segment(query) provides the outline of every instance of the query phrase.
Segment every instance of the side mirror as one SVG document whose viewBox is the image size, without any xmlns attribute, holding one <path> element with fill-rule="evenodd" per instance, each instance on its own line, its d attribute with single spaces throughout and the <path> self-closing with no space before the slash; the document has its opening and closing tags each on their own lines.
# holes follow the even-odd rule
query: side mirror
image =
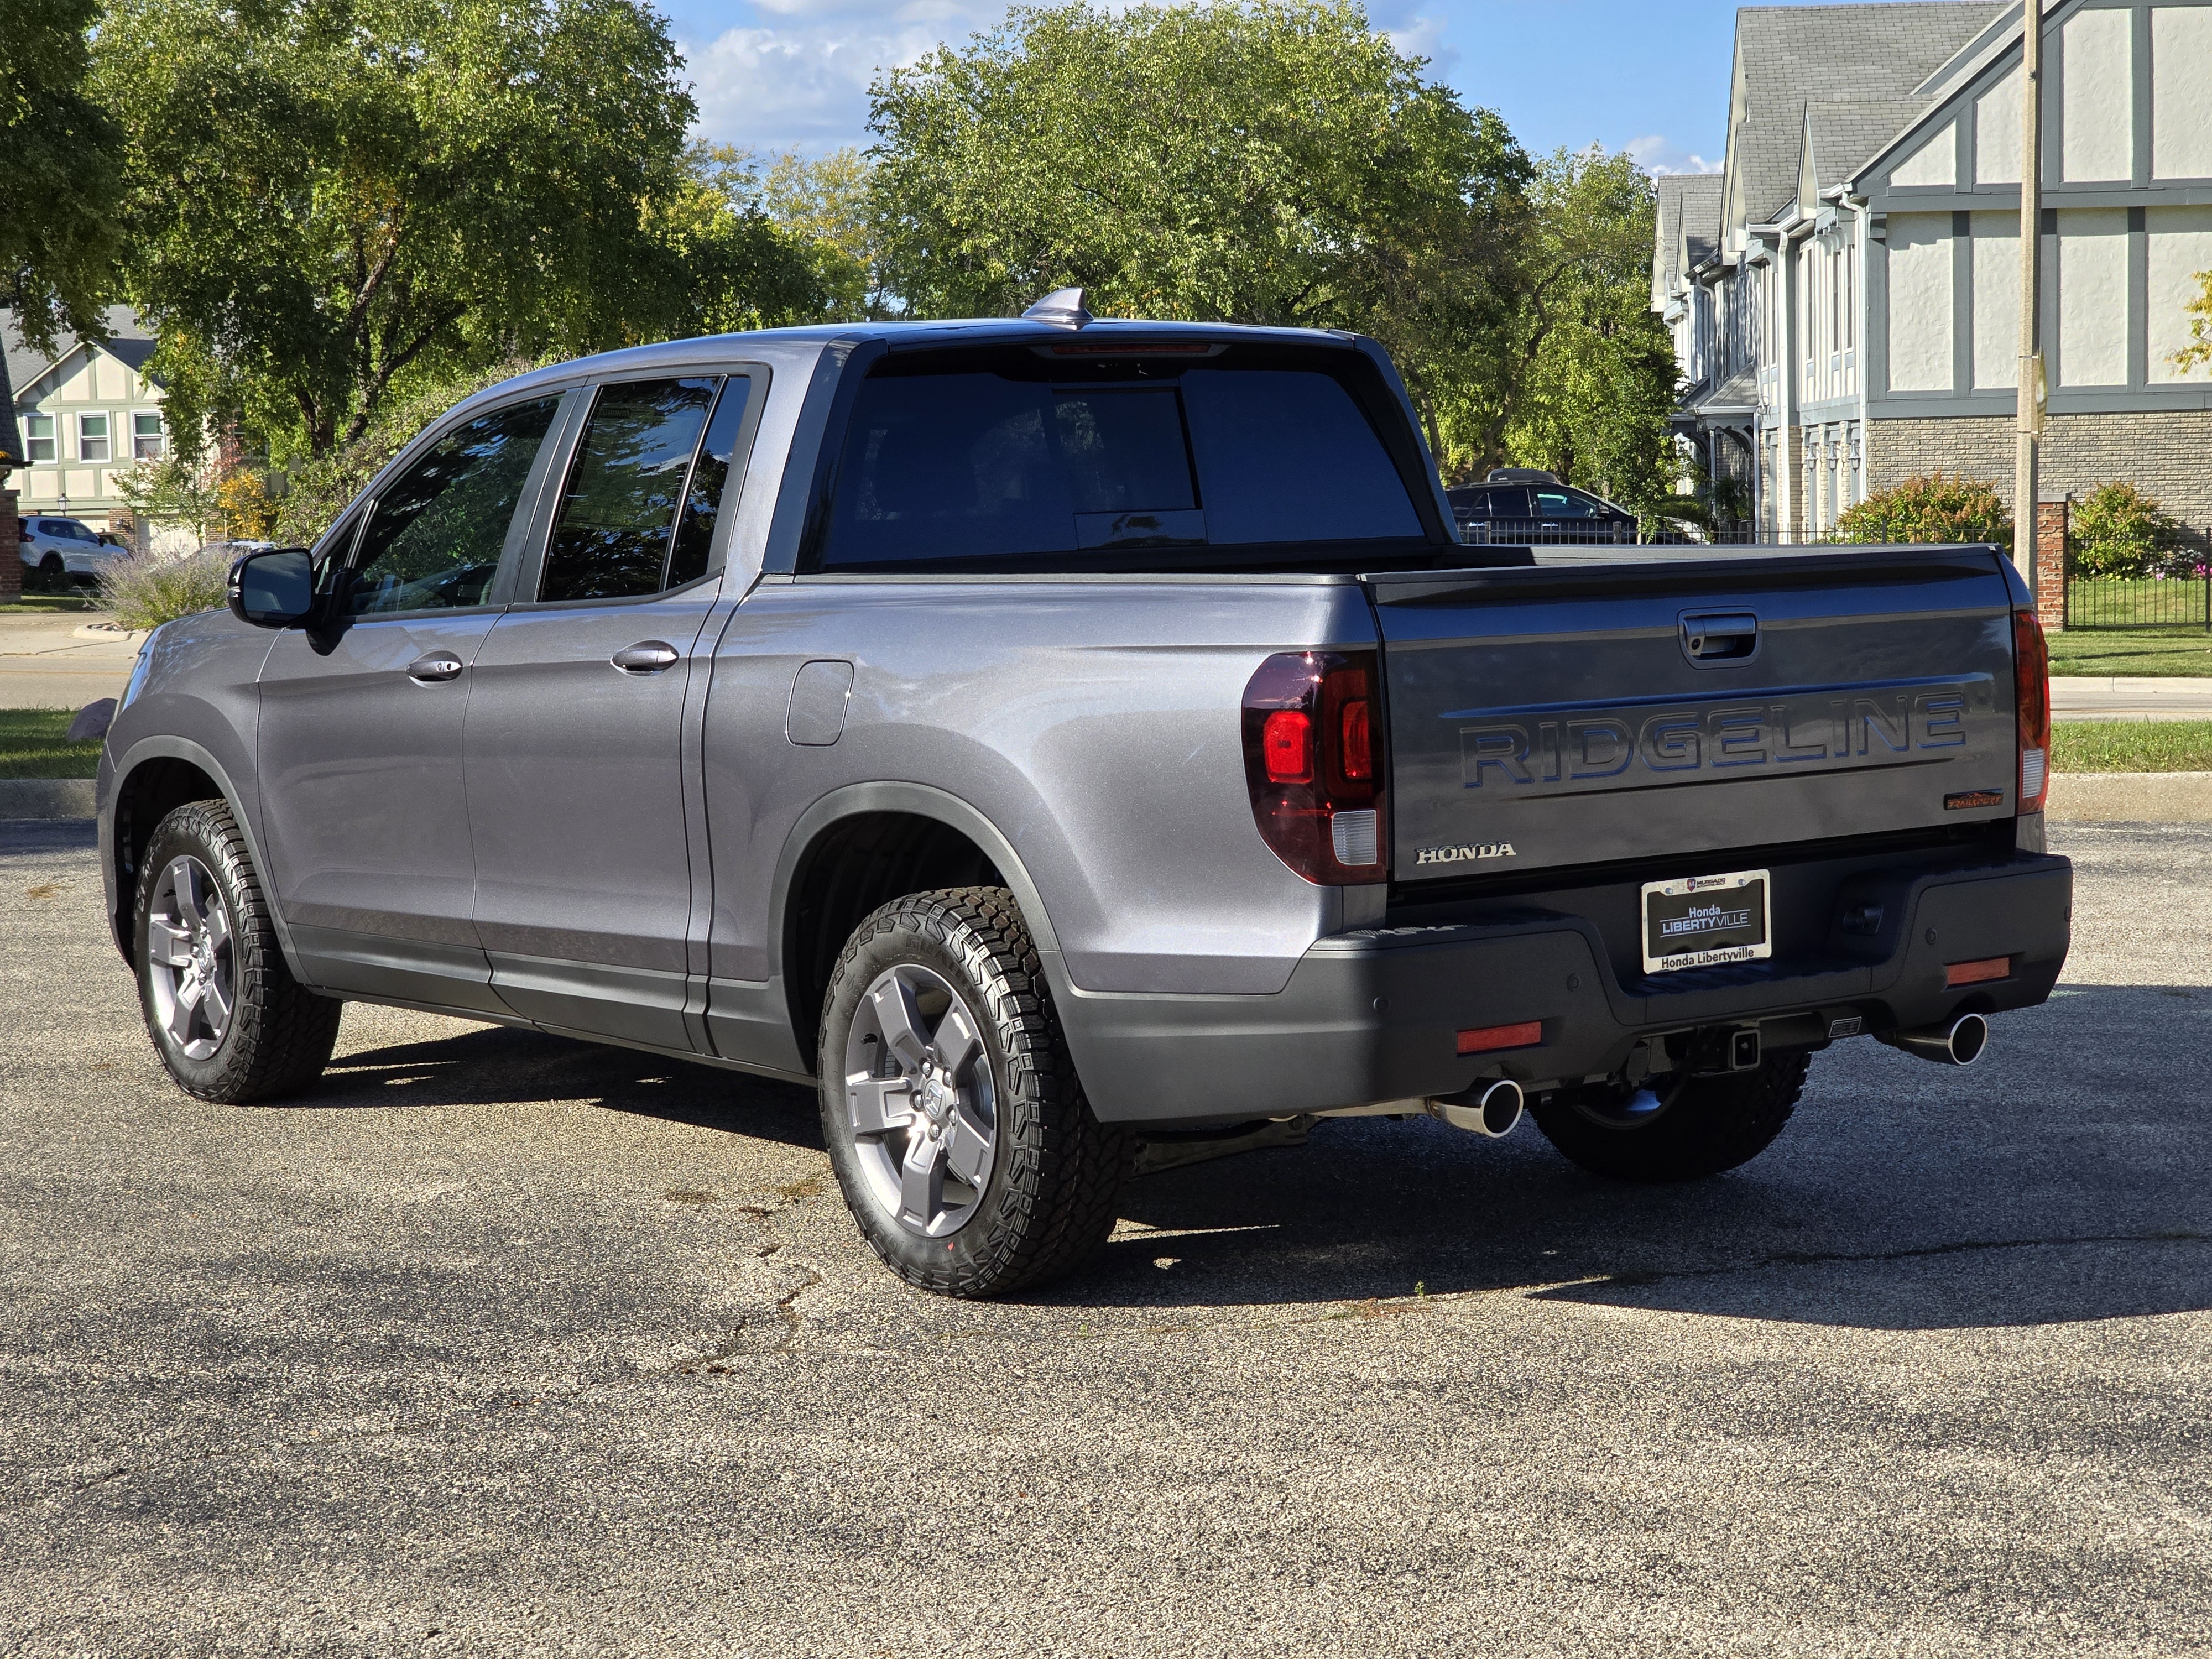
<svg viewBox="0 0 2212 1659">
<path fill-rule="evenodd" d="M 290 548 L 259 550 L 242 556 L 231 565 L 228 585 L 228 608 L 240 619 L 254 625 L 277 628 L 300 622 L 310 614 L 314 604 L 313 566 L 308 549 Z"/>
</svg>

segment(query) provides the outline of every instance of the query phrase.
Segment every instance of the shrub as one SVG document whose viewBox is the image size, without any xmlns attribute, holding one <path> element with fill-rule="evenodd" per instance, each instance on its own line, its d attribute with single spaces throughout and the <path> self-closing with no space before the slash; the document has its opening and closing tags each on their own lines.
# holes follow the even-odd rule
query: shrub
<svg viewBox="0 0 2212 1659">
<path fill-rule="evenodd" d="M 230 554 L 227 549 L 202 550 L 179 558 L 149 553 L 123 554 L 107 562 L 98 577 L 103 605 L 116 620 L 132 629 L 151 629 L 178 617 L 215 609 L 224 604 Z"/>
<path fill-rule="evenodd" d="M 2161 502 L 2128 482 L 2112 482 L 2098 485 L 2075 503 L 2069 516 L 2066 556 L 2070 574 L 2086 577 L 2140 577 L 2160 574 L 2175 550 L 2176 521 L 2163 511 Z"/>
<path fill-rule="evenodd" d="M 1835 540 L 1856 544 L 1995 542 L 2009 547 L 2012 538 L 2012 520 L 1991 483 L 1940 473 L 1911 478 L 1887 490 L 1877 492 L 1846 511 L 1836 524 Z"/>
</svg>

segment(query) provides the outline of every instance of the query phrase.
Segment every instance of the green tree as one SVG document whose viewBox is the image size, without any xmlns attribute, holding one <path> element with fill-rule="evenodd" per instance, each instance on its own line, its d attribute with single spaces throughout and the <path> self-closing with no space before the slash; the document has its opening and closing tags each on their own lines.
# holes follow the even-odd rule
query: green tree
<svg viewBox="0 0 2212 1659">
<path fill-rule="evenodd" d="M 99 15 L 99 0 L 0 0 L 0 305 L 12 309 L 22 334 L 36 347 L 52 350 L 64 336 L 105 338 L 104 307 L 115 294 L 115 262 L 122 243 L 114 218 L 119 192 L 120 131 L 83 87 L 89 66 L 88 33 Z"/>
<path fill-rule="evenodd" d="M 2172 362 L 2185 371 L 2197 366 L 2212 364 L 2212 269 L 2196 275 L 2199 291 L 2185 307 L 2191 319 L 2191 343 L 2172 355 Z"/>
<path fill-rule="evenodd" d="M 641 0 L 115 0 L 99 33 L 94 85 L 127 132 L 129 166 L 123 220 L 131 249 L 131 295 L 160 334 L 156 370 L 166 380 L 182 441 L 210 413 L 235 414 L 283 459 L 325 455 L 363 432 L 387 397 L 412 374 L 445 375 L 508 355 L 592 349 L 663 332 L 673 253 L 648 222 L 648 204 L 676 194 L 691 106 L 665 24 Z"/>
<path fill-rule="evenodd" d="M 684 175 L 668 199 L 653 206 L 649 222 L 668 247 L 670 293 L 662 309 L 670 334 L 690 335 L 852 319 L 861 315 L 861 283 L 841 249 L 770 214 L 759 162 L 750 152 L 729 147 L 696 147 L 685 155 Z"/>
<path fill-rule="evenodd" d="M 856 149 L 848 146 L 811 159 L 793 149 L 773 155 L 762 185 L 765 211 L 779 226 L 808 239 L 813 247 L 818 276 L 833 295 L 840 321 L 887 315 L 889 305 L 882 283 L 883 260 L 871 211 L 872 162 Z"/>
<path fill-rule="evenodd" d="M 1016 9 L 997 31 L 881 76 L 872 88 L 872 204 L 884 288 L 912 315 L 1009 314 L 1053 288 L 1080 284 L 1098 313 L 1356 328 L 1391 348 L 1436 441 L 1439 408 L 1470 400 L 1462 383 L 1482 372 L 1514 314 L 1516 260 L 1531 165 L 1497 115 L 1466 107 L 1376 32 L 1355 0 L 1225 0 L 1113 11 L 1079 1 L 1056 8 Z"/>
<path fill-rule="evenodd" d="M 1652 181 L 1627 155 L 1559 150 L 1540 165 L 1532 191 L 1530 234 L 1522 253 L 1521 306 L 1511 349 L 1485 387 L 1488 398 L 1455 415 L 1449 440 L 1456 452 L 1546 468 L 1631 507 L 1650 509 L 1670 504 L 1681 468 L 1668 430 L 1676 375 L 1671 338 L 1649 307 L 1650 248 L 1655 233 L 1656 194 Z"/>
</svg>

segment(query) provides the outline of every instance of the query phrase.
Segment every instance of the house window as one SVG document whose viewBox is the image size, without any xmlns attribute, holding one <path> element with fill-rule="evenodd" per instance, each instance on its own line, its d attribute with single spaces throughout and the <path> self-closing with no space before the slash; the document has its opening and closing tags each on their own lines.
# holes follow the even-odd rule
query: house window
<svg viewBox="0 0 2212 1659">
<path fill-rule="evenodd" d="M 78 416 L 78 459 L 86 462 L 106 461 L 112 459 L 110 416 L 105 413 L 86 413 Z"/>
<path fill-rule="evenodd" d="M 157 411 L 137 411 L 132 414 L 132 459 L 143 461 L 157 461 L 164 458 L 166 444 L 161 414 Z"/>
<path fill-rule="evenodd" d="M 25 419 L 26 459 L 32 463 L 52 462 L 56 459 L 55 419 L 51 414 L 28 414 Z"/>
</svg>

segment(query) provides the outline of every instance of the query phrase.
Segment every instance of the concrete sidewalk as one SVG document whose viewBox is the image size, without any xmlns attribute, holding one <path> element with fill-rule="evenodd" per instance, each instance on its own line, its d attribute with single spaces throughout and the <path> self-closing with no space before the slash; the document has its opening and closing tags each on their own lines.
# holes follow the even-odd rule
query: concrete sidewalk
<svg viewBox="0 0 2212 1659">
<path fill-rule="evenodd" d="M 2063 721 L 2104 721 L 2124 720 L 2212 720 L 2212 678 L 2164 677 L 2053 677 L 2051 684 L 2054 719 Z"/>
<path fill-rule="evenodd" d="M 102 697 L 121 696 L 145 633 L 119 630 L 96 613 L 0 615 L 0 708 L 78 708 Z"/>
</svg>

